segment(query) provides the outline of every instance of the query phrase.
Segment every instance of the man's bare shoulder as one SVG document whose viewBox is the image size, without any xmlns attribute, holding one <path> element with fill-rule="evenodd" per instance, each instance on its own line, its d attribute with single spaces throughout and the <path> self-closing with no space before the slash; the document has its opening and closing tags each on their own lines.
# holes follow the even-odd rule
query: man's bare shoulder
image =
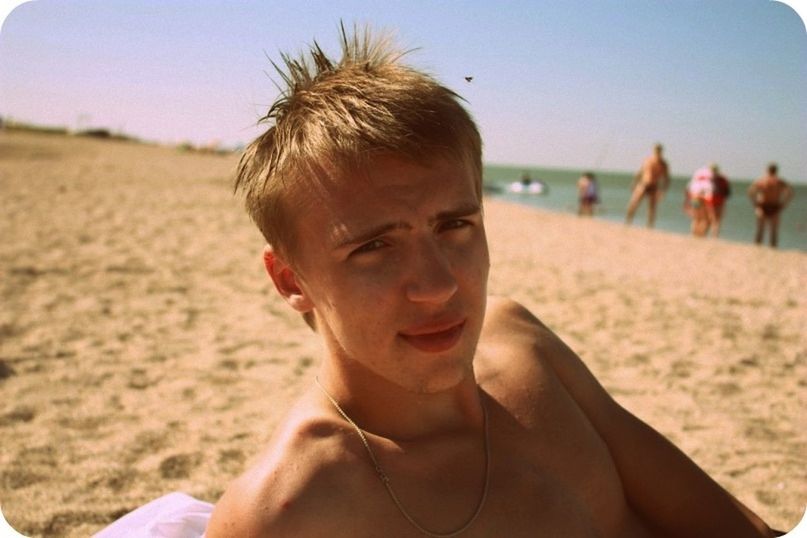
<svg viewBox="0 0 807 538">
<path fill-rule="evenodd" d="M 523 345 L 527 344 L 538 345 L 549 345 L 555 343 L 557 337 L 529 310 L 517 301 L 505 297 L 489 296 L 488 301 L 488 306 L 480 340 L 486 344 L 499 345 Z"/>
<path fill-rule="evenodd" d="M 277 429 L 268 447 L 247 471 L 231 483 L 216 505 L 207 533 L 208 538 L 228 536 L 321 536 L 342 524 L 350 526 L 351 506 L 342 506 L 346 497 L 332 492 L 363 487 L 363 482 L 375 475 L 355 471 L 367 466 L 356 446 L 355 434 L 337 419 L 319 411 L 304 396 Z M 328 529 L 320 528 L 327 523 Z"/>
<path fill-rule="evenodd" d="M 597 383 L 579 356 L 525 306 L 511 299 L 491 297 L 479 345 L 480 349 L 477 376 L 481 383 L 496 381 L 508 393 L 515 387 L 529 383 L 541 385 L 559 380 L 576 400 L 581 392 L 600 391 Z"/>
<path fill-rule="evenodd" d="M 571 352 L 556 335 L 523 305 L 511 299 L 491 296 L 488 300 L 487 312 L 480 339 L 475 367 L 476 374 L 480 381 L 494 378 L 502 382 L 509 380 L 530 378 L 534 382 L 540 381 L 540 377 L 546 374 L 547 368 L 558 360 L 562 360 L 565 354 Z"/>
</svg>

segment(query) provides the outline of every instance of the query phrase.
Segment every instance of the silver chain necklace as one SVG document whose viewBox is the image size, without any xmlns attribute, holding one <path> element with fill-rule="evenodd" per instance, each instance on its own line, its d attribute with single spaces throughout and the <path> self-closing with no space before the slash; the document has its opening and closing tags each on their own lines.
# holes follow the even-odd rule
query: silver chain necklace
<svg viewBox="0 0 807 538">
<path fill-rule="evenodd" d="M 404 508 L 394 491 L 389 478 L 380 465 L 373 451 L 370 446 L 364 433 L 344 411 L 337 402 L 323 386 L 315 376 L 315 382 L 341 415 L 357 432 L 371 460 L 378 475 L 401 514 L 422 534 L 435 538 L 449 538 L 457 536 L 467 530 L 474 522 L 482 511 L 488 494 L 490 469 L 490 453 L 487 410 L 483 398 L 479 398 L 483 412 L 484 441 L 485 449 L 485 480 L 482 495 L 474 513 L 469 520 L 458 529 L 447 533 L 436 533 L 423 528 Z"/>
</svg>

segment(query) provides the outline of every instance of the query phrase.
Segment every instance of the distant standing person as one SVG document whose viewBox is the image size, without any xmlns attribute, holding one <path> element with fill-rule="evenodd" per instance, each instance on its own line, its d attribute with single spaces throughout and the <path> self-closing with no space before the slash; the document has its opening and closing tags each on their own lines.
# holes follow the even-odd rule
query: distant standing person
<svg viewBox="0 0 807 538">
<path fill-rule="evenodd" d="M 669 170 L 667 162 L 662 157 L 663 148 L 662 144 L 656 144 L 652 155 L 646 158 L 635 177 L 632 196 L 627 209 L 626 223 L 631 224 L 635 213 L 642 199 L 646 196 L 648 200 L 648 217 L 647 226 L 653 228 L 655 221 L 657 203 L 669 186 Z"/>
<path fill-rule="evenodd" d="M 706 199 L 706 208 L 709 227 L 714 238 L 719 236 L 724 209 L 725 203 L 731 193 L 730 183 L 725 176 L 721 174 L 718 165 L 713 163 L 709 166 L 712 172 L 712 196 Z"/>
<path fill-rule="evenodd" d="M 707 211 L 707 201 L 712 198 L 714 185 L 713 178 L 713 170 L 709 167 L 701 167 L 695 171 L 686 188 L 685 193 L 684 209 L 691 219 L 691 231 L 694 236 L 701 237 L 707 234 L 709 226 L 709 217 Z"/>
<path fill-rule="evenodd" d="M 599 190 L 596 178 L 592 172 L 585 172 L 579 179 L 577 184 L 579 204 L 578 215 L 583 216 L 593 216 L 594 211 L 594 207 L 599 201 Z"/>
<path fill-rule="evenodd" d="M 778 176 L 778 167 L 774 162 L 768 166 L 767 173 L 752 183 L 747 192 L 750 199 L 755 208 L 756 218 L 757 223 L 755 241 L 758 245 L 762 243 L 766 225 L 770 224 L 770 245 L 775 248 L 778 243 L 778 237 L 779 215 L 794 196 L 794 192 L 791 186 L 784 180 Z"/>
</svg>

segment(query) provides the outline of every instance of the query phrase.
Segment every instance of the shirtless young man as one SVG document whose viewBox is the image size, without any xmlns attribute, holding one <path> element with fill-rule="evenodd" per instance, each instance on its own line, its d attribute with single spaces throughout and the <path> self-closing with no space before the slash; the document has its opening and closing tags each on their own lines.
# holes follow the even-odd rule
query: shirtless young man
<svg viewBox="0 0 807 538">
<path fill-rule="evenodd" d="M 431 78 L 398 62 L 400 54 L 365 36 L 347 37 L 343 34 L 343 59 L 332 62 L 314 45 L 309 61 L 286 59 L 290 87 L 268 112 L 273 125 L 244 152 L 236 185 L 245 194 L 249 211 L 269 243 L 263 256 L 269 276 L 290 307 L 303 314 L 326 344 L 318 375 L 275 432 L 272 441 L 253 466 L 230 485 L 218 503 L 207 530 L 207 537 L 296 537 L 537 536 L 622 538 L 660 536 L 768 536 L 767 527 L 669 442 L 614 401 L 575 354 L 523 306 L 506 299 L 487 300 L 488 250 L 482 213 L 481 142 L 477 128 L 455 94 Z"/>
<path fill-rule="evenodd" d="M 632 195 L 628 207 L 626 217 L 626 223 L 631 225 L 635 213 L 642 199 L 647 196 L 648 202 L 648 215 L 647 226 L 653 228 L 655 221 L 657 205 L 668 188 L 670 182 L 668 165 L 662 156 L 663 148 L 661 144 L 655 144 L 653 154 L 645 159 L 640 169 L 635 176 Z"/>
<path fill-rule="evenodd" d="M 770 245 L 775 248 L 778 243 L 778 236 L 779 216 L 781 212 L 791 200 L 794 194 L 792 187 L 785 181 L 777 175 L 779 169 L 775 163 L 771 163 L 768 167 L 766 175 L 759 178 L 750 185 L 747 193 L 755 209 L 757 227 L 756 228 L 755 243 L 762 244 L 766 224 L 770 224 Z"/>
</svg>

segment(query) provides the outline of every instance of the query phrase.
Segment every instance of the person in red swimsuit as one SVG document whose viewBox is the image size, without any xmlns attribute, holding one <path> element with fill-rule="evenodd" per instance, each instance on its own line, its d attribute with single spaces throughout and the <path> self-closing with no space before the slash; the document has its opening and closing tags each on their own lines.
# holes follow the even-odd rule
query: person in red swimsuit
<svg viewBox="0 0 807 538">
<path fill-rule="evenodd" d="M 712 172 L 712 188 L 711 195 L 705 199 L 706 213 L 708 220 L 708 228 L 714 237 L 718 237 L 720 230 L 724 209 L 725 203 L 727 199 L 731 194 L 730 184 L 725 176 L 721 174 L 718 165 L 713 163 L 709 166 Z"/>
</svg>

